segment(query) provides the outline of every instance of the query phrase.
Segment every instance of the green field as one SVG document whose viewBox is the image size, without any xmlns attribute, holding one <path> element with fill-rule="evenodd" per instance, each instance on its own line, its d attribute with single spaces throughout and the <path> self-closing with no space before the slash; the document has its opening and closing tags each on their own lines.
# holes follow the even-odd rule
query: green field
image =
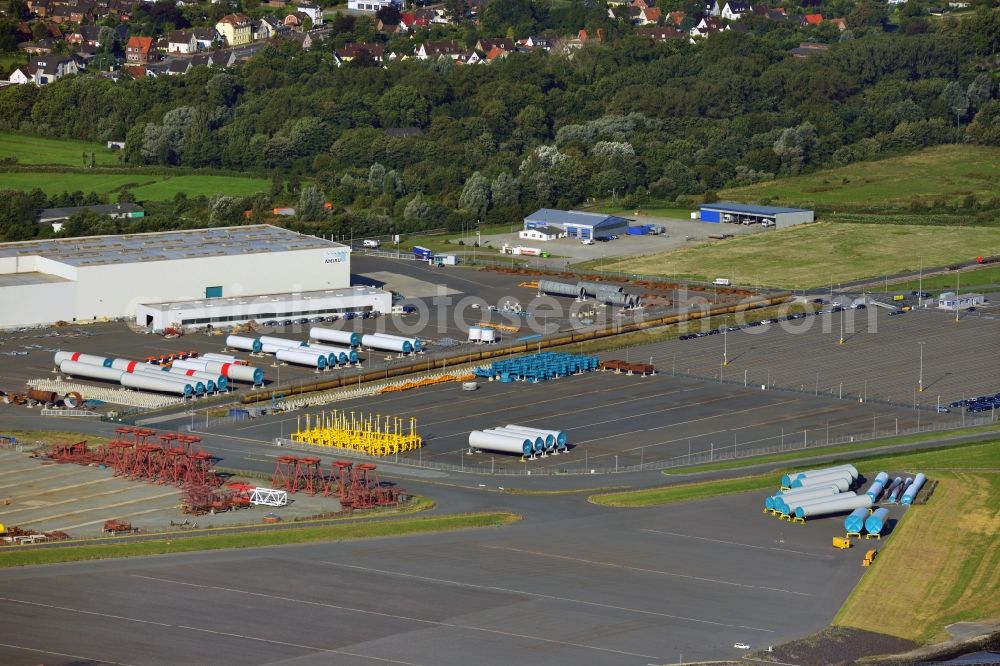
<svg viewBox="0 0 1000 666">
<path fill-rule="evenodd" d="M 952 459 L 930 461 L 926 466 L 915 462 L 909 469 L 939 469 L 928 475 L 939 482 L 928 504 L 910 507 L 873 564 L 835 618 L 834 625 L 872 629 L 872 618 L 876 618 L 879 632 L 925 643 L 947 639 L 946 626 L 958 621 L 995 620 L 1000 617 L 1000 516 L 1000 443 L 992 442 L 968 457 L 957 455 Z"/>
<path fill-rule="evenodd" d="M 969 194 L 975 195 L 981 202 L 1000 195 L 1000 148 L 965 145 L 949 145 L 930 148 L 908 155 L 883 160 L 859 163 L 807 175 L 780 179 L 719 192 L 719 199 L 756 203 L 767 197 L 776 203 L 808 207 L 816 207 L 834 211 L 840 206 L 848 208 L 869 206 L 873 204 L 894 205 L 903 208 L 915 200 L 930 206 L 937 198 L 952 203 Z"/>
<path fill-rule="evenodd" d="M 648 205 L 644 205 L 637 208 L 628 209 L 612 206 L 601 206 L 591 209 L 585 209 L 589 212 L 596 212 L 636 219 L 638 222 L 642 222 L 644 217 L 658 217 L 690 220 L 691 212 L 697 210 L 697 206 L 686 207 L 666 206 L 653 203 Z"/>
<path fill-rule="evenodd" d="M 914 270 L 921 266 L 941 266 L 982 256 L 1000 254 L 1000 228 L 953 228 L 936 226 L 851 224 L 820 222 L 652 255 L 608 262 L 606 270 L 707 280 L 722 276 L 732 279 L 735 284 L 759 284 L 782 288 L 805 289 Z"/>
<path fill-rule="evenodd" d="M 15 157 L 18 163 L 24 165 L 59 165 L 77 167 L 90 166 L 90 156 L 93 152 L 96 166 L 118 166 L 118 153 L 108 150 L 105 145 L 95 142 L 43 138 L 13 134 L 0 133 L 0 159 Z M 83 162 L 83 153 L 87 153 L 87 163 Z"/>
<path fill-rule="evenodd" d="M 268 192 L 270 185 L 269 181 L 259 178 L 212 175 L 184 175 L 174 176 L 149 174 L 139 171 L 129 174 L 118 173 L 106 174 L 80 172 L 60 173 L 36 172 L 0 172 L 0 189 L 30 190 L 37 187 L 49 195 L 75 191 L 105 193 L 116 193 L 127 185 L 138 200 L 171 200 L 177 192 L 184 192 L 189 196 L 224 194 L 234 196 L 247 196 L 260 192 Z"/>
<path fill-rule="evenodd" d="M 8 79 L 10 74 L 15 68 L 27 63 L 28 59 L 27 54 L 23 53 L 5 53 L 0 55 L 0 78 Z"/>
<path fill-rule="evenodd" d="M 1000 265 L 993 266 L 961 271 L 960 275 L 956 272 L 925 277 L 921 280 L 912 280 L 897 283 L 889 282 L 888 287 L 889 291 L 911 291 L 919 289 L 930 292 L 954 291 L 959 285 L 963 291 L 983 287 L 1000 286 Z"/>
<path fill-rule="evenodd" d="M 0 553 L 0 567 L 25 566 L 63 562 L 148 556 L 162 554 L 238 548 L 249 548 L 328 541 L 338 541 L 367 538 L 402 536 L 421 533 L 504 525 L 520 519 L 515 513 L 478 513 L 392 520 L 367 521 L 344 524 L 261 531 L 221 535 L 190 536 L 142 541 L 131 541 L 102 545 L 69 545 L 57 548 L 40 548 L 6 549 Z"/>
</svg>

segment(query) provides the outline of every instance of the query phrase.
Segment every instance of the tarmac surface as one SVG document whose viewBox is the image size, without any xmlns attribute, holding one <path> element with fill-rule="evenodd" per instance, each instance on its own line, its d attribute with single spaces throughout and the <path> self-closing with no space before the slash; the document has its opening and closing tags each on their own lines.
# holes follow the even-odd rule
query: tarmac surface
<svg viewBox="0 0 1000 666">
<path fill-rule="evenodd" d="M 961 416 L 882 404 L 783 391 L 754 389 L 665 374 L 648 377 L 630 376 L 606 372 L 594 372 L 534 384 L 482 382 L 476 392 L 463 391 L 458 382 L 334 403 L 329 408 L 282 414 L 204 427 L 194 420 L 194 431 L 214 434 L 236 443 L 269 445 L 275 438 L 288 437 L 304 424 L 307 413 L 315 424 L 317 415 L 332 409 L 360 414 L 378 414 L 417 419 L 417 431 L 424 439 L 423 449 L 399 455 L 398 462 L 447 464 L 470 471 L 521 474 L 531 470 L 603 473 L 640 464 L 706 462 L 753 451 L 798 449 L 846 439 L 901 432 L 918 425 L 959 423 Z M 468 435 L 471 430 L 501 427 L 512 424 L 567 432 L 571 451 L 522 463 L 517 456 L 485 452 L 468 455 Z"/>
<path fill-rule="evenodd" d="M 824 628 L 863 572 L 857 549 L 844 552 L 829 548 L 830 536 L 843 531 L 837 519 L 792 525 L 759 513 L 760 493 L 645 510 L 617 510 L 584 503 L 582 497 L 503 496 L 481 492 L 477 509 L 505 508 L 520 511 L 526 520 L 508 527 L 390 539 L 179 555 L 110 562 L 80 563 L 5 571 L 0 610 L 5 629 L 0 645 L 0 662 L 7 664 L 97 662 L 158 664 L 179 663 L 257 664 L 280 663 L 339 663 L 467 664 L 473 654 L 480 664 L 644 664 L 738 657 L 733 644 L 740 640 L 758 649 Z"/>
</svg>

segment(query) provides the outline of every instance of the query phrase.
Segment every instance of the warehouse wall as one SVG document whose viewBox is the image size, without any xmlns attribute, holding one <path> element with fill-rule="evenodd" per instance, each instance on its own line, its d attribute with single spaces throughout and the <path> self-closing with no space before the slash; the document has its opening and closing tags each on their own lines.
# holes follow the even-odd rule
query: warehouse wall
<svg viewBox="0 0 1000 666">
<path fill-rule="evenodd" d="M 0 288 L 0 328 L 10 328 L 20 326 L 52 323 L 61 320 L 71 322 L 73 317 L 70 313 L 76 299 L 77 285 L 73 282 L 50 282 L 46 283 L 13 285 Z"/>
<path fill-rule="evenodd" d="M 27 287 L 21 286 L 0 288 L 0 303 L 18 303 L 19 307 L 0 316 L 7 326 L 78 320 L 131 317 L 139 304 L 199 299 L 204 298 L 206 287 L 222 285 L 224 297 L 233 296 L 346 288 L 350 282 L 350 252 L 348 248 L 333 247 L 282 252 L 225 256 L 214 256 L 150 262 L 73 267 L 53 266 L 50 260 L 40 259 L 34 263 L 43 271 L 65 276 L 76 273 L 72 295 L 64 291 L 55 304 L 26 297 Z"/>
<path fill-rule="evenodd" d="M 795 213 L 782 213 L 775 216 L 776 228 L 785 228 L 805 223 L 809 223 L 814 221 L 814 211 L 804 211 Z"/>
</svg>

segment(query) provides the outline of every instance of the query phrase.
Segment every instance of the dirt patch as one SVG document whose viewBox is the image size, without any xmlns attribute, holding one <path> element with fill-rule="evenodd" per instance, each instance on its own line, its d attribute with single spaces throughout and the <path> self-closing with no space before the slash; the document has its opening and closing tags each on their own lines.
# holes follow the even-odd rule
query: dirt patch
<svg viewBox="0 0 1000 666">
<path fill-rule="evenodd" d="M 754 655 L 758 659 L 802 666 L 847 666 L 853 664 L 860 658 L 871 655 L 895 654 L 908 651 L 918 647 L 917 643 L 901 638 L 860 629 L 845 627 L 829 627 L 823 631 L 806 638 L 776 646 L 772 652 Z"/>
</svg>

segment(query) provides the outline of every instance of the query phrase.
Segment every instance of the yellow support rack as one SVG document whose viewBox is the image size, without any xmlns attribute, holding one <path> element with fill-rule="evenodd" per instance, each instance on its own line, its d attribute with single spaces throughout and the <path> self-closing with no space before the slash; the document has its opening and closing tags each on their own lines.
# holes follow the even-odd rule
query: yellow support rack
<svg viewBox="0 0 1000 666">
<path fill-rule="evenodd" d="M 874 534 L 870 533 L 865 534 L 865 539 L 871 539 L 873 538 L 879 540 L 881 539 L 881 534 L 879 533 Z"/>
<path fill-rule="evenodd" d="M 851 537 L 855 537 L 859 539 L 861 538 L 861 534 L 858 532 L 848 532 L 845 534 L 846 538 L 850 539 Z"/>
<path fill-rule="evenodd" d="M 357 451 L 375 456 L 386 456 L 419 449 L 422 445 L 422 438 L 416 433 L 416 419 L 411 417 L 407 432 L 403 418 L 333 410 L 328 413 L 321 413 L 298 418 L 296 432 L 291 435 L 291 440 L 312 445 L 333 447 Z"/>
</svg>

